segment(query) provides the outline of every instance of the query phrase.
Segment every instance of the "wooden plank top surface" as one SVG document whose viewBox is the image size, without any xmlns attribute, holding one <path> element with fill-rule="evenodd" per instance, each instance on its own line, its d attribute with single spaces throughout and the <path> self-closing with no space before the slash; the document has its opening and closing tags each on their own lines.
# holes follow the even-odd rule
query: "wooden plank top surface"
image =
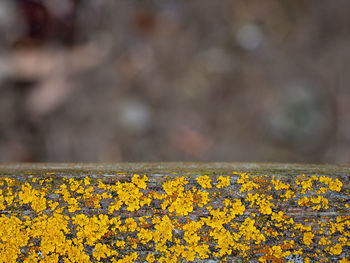
<svg viewBox="0 0 350 263">
<path fill-rule="evenodd" d="M 58 163 L 18 164 L 0 164 L 0 262 L 225 262 L 327 262 L 349 262 L 350 215 L 349 211 L 350 197 L 350 168 L 341 166 L 255 163 L 170 163 L 70 164 Z"/>
</svg>

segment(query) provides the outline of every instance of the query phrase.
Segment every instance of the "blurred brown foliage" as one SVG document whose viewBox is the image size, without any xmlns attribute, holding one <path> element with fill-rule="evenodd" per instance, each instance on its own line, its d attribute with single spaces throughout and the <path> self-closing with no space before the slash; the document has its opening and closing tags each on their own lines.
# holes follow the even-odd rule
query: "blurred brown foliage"
<svg viewBox="0 0 350 263">
<path fill-rule="evenodd" d="M 342 0 L 231 1 L 193 0 L 136 1 L 52 0 L 1 0 L 0 5 L 0 161 L 249 161 L 350 163 L 350 139 L 349 90 L 350 76 L 347 71 L 350 67 L 350 1 Z"/>
</svg>

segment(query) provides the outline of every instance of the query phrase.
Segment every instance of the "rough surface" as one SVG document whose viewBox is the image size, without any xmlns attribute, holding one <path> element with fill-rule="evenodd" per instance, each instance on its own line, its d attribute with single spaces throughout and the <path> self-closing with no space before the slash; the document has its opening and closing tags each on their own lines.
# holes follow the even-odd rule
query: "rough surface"
<svg viewBox="0 0 350 263">
<path fill-rule="evenodd" d="M 315 165 L 240 163 L 136 163 L 114 164 L 14 164 L 0 165 L 0 262 L 191 262 L 242 262 L 246 261 L 255 262 L 349 262 L 350 228 L 349 200 L 350 196 L 349 174 L 350 168 L 337 166 Z"/>
</svg>

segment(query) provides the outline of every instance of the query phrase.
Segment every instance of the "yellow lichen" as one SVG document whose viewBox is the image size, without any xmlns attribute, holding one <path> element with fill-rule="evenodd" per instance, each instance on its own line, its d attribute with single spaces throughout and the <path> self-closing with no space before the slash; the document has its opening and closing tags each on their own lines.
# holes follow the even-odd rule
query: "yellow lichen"
<svg viewBox="0 0 350 263">
<path fill-rule="evenodd" d="M 248 260 L 255 257 L 255 253 L 260 254 L 256 258 L 261 262 L 282 262 L 290 255 L 301 255 L 305 262 L 315 258 L 324 263 L 328 257 L 339 257 L 340 262 L 349 262 L 345 256 L 350 244 L 350 217 L 340 212 L 338 216 L 316 218 L 308 217 L 296 220 L 287 207 L 295 201 L 298 209 L 312 209 L 316 211 L 347 211 L 349 206 L 346 202 L 332 203 L 334 195 L 346 188 L 339 179 L 325 176 L 299 176 L 293 181 L 286 182 L 284 177 L 279 177 L 232 172 L 232 176 L 219 176 L 215 184 L 208 175 L 196 177 L 197 184 L 191 186 L 189 177 L 174 175 L 161 179 L 159 185 L 163 187 L 158 190 L 151 189 L 147 176 L 123 174 L 124 181 L 95 179 L 87 176 L 78 178 L 64 178 L 63 183 L 54 185 L 55 181 L 50 177 L 33 178 L 23 183 L 14 179 L 4 177 L 0 178 L 0 262 L 57 262 L 61 261 L 84 262 L 138 262 L 191 262 L 197 260 L 212 258 L 224 261 L 227 256 L 234 254 Z M 138 253 L 146 249 L 147 253 Z"/>
</svg>

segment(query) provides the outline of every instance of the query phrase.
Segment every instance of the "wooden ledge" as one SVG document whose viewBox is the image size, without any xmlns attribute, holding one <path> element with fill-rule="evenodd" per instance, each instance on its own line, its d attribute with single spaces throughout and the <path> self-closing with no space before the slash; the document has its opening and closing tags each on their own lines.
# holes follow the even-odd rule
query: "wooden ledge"
<svg viewBox="0 0 350 263">
<path fill-rule="evenodd" d="M 161 173 L 184 172 L 195 172 L 210 171 L 218 173 L 235 171 L 246 172 L 259 172 L 283 174 L 289 174 L 291 175 L 303 173 L 309 174 L 313 173 L 322 174 L 345 175 L 350 175 L 350 167 L 336 165 L 303 164 L 281 163 L 264 163 L 214 162 L 210 163 L 204 162 L 162 162 L 158 163 L 6 163 L 0 164 L 0 174 L 9 173 L 17 173 L 22 171 L 29 172 L 33 171 L 37 173 L 50 171 L 79 173 L 96 172 L 127 172 L 150 173 L 154 172 Z"/>
<path fill-rule="evenodd" d="M 327 262 L 349 262 L 350 254 L 350 168 L 341 166 L 257 163 L 165 163 L 77 164 L 52 163 L 22 164 L 0 164 L 0 262 L 225 262 Z"/>
</svg>

